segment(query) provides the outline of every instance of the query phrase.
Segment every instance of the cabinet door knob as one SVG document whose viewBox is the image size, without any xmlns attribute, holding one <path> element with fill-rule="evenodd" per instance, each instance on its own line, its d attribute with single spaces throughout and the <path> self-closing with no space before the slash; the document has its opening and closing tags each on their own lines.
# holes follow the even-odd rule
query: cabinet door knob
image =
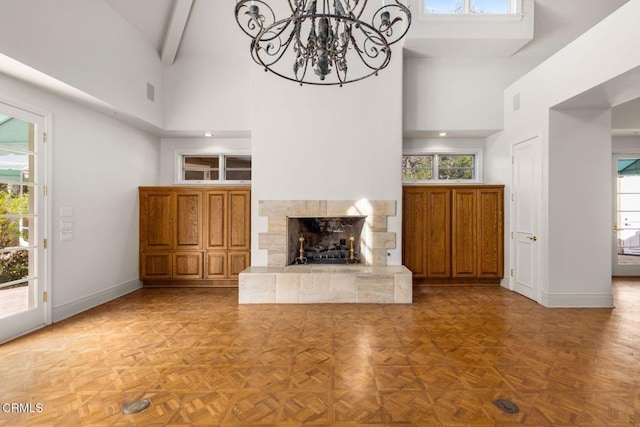
<svg viewBox="0 0 640 427">
<path fill-rule="evenodd" d="M 532 241 L 537 241 L 537 236 L 528 236 L 527 238 Z"/>
</svg>

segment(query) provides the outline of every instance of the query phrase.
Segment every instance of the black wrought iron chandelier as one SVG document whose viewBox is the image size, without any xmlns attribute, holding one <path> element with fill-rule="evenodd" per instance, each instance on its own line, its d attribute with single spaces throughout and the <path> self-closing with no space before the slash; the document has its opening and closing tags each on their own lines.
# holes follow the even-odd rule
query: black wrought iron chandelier
<svg viewBox="0 0 640 427">
<path fill-rule="evenodd" d="M 254 61 L 280 77 L 303 84 L 320 85 L 342 85 L 376 75 L 391 62 L 391 46 L 405 36 L 411 24 L 411 11 L 399 0 L 276 0 L 238 0 L 235 9 L 235 18 L 241 29 L 251 37 L 251 54 Z M 367 7 L 369 3 L 380 2 L 377 6 Z M 284 18 L 278 18 L 278 13 L 289 15 Z"/>
</svg>

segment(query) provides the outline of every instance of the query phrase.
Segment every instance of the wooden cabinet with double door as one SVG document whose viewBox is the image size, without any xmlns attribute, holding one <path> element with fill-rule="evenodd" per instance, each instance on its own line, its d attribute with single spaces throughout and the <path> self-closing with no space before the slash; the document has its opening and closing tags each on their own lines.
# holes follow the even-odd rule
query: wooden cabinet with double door
<svg viewBox="0 0 640 427">
<path fill-rule="evenodd" d="M 504 186 L 484 185 L 437 186 L 404 186 L 403 191 L 403 262 L 413 273 L 415 283 L 451 284 L 498 283 L 503 276 L 504 257 L 503 244 L 504 233 L 503 204 Z"/>
<path fill-rule="evenodd" d="M 206 257 L 206 264 L 205 279 L 237 279 L 239 273 L 250 265 L 250 197 L 249 191 L 241 190 L 207 190 L 205 195 L 207 216 Z"/>
<path fill-rule="evenodd" d="M 140 277 L 145 285 L 171 286 L 176 285 L 203 286 L 237 286 L 237 274 L 249 265 L 250 253 L 250 190 L 246 187 L 141 187 L 139 191 L 140 197 Z"/>
</svg>

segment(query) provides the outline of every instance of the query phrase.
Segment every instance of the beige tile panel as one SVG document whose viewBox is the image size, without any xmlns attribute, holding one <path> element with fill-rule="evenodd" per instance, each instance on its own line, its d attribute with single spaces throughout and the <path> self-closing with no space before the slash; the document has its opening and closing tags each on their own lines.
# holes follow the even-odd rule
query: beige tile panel
<svg viewBox="0 0 640 427">
<path fill-rule="evenodd" d="M 372 216 L 367 216 L 366 221 L 368 227 L 370 231 L 375 232 L 387 232 L 387 217 L 380 215 L 370 215 Z"/>
<path fill-rule="evenodd" d="M 267 265 L 271 267 L 284 267 L 287 261 L 287 257 L 285 252 L 280 250 L 273 250 L 269 249 L 267 256 Z"/>
<path fill-rule="evenodd" d="M 291 201 L 279 200 L 260 200 L 258 203 L 258 216 L 287 216 L 291 209 Z"/>
<path fill-rule="evenodd" d="M 387 266 L 387 249 L 381 248 L 377 249 L 370 249 L 368 252 L 368 261 L 371 266 Z"/>
<path fill-rule="evenodd" d="M 395 284 L 394 275 L 386 274 L 370 274 L 368 275 L 358 275 L 356 281 L 357 303 L 394 303 L 395 293 Z"/>
<path fill-rule="evenodd" d="M 284 273 L 276 275 L 276 303 L 300 303 L 300 274 L 286 274 Z"/>
<path fill-rule="evenodd" d="M 327 201 L 327 216 L 334 216 L 345 215 L 364 216 L 372 215 L 379 216 L 396 216 L 396 201 L 392 200 L 342 200 L 340 201 Z"/>
<path fill-rule="evenodd" d="M 268 218 L 268 233 L 279 233 L 286 234 L 287 230 L 287 217 L 283 215 L 281 216 L 270 215 Z"/>
<path fill-rule="evenodd" d="M 394 249 L 396 246 L 396 233 L 392 232 L 371 232 L 367 237 L 367 241 L 371 249 L 377 249 L 381 248 L 390 249 Z"/>
<path fill-rule="evenodd" d="M 238 304 L 269 303 L 276 303 L 276 275 L 267 273 L 259 274 L 246 274 L 242 273 L 239 275 Z"/>
<path fill-rule="evenodd" d="M 398 304 L 410 304 L 413 302 L 412 285 L 412 276 L 410 272 L 408 273 L 394 274 L 395 290 L 394 302 Z"/>
<path fill-rule="evenodd" d="M 321 200 L 295 200 L 291 202 L 291 208 L 289 216 L 327 216 L 327 201 Z"/>
<path fill-rule="evenodd" d="M 286 235 L 282 233 L 258 233 L 258 249 L 269 249 L 286 250 Z"/>
</svg>

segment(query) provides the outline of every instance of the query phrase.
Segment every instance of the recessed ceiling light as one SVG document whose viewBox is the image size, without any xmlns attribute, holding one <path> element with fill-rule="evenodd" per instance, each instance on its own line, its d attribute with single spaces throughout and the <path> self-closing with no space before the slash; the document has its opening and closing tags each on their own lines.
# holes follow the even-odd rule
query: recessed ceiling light
<svg viewBox="0 0 640 427">
<path fill-rule="evenodd" d="M 448 135 L 448 133 L 446 132 L 440 132 L 439 135 L 440 137 L 444 137 Z"/>
<path fill-rule="evenodd" d="M 214 134 L 210 131 L 206 131 L 204 134 L 205 137 L 212 137 L 213 135 Z"/>
</svg>

